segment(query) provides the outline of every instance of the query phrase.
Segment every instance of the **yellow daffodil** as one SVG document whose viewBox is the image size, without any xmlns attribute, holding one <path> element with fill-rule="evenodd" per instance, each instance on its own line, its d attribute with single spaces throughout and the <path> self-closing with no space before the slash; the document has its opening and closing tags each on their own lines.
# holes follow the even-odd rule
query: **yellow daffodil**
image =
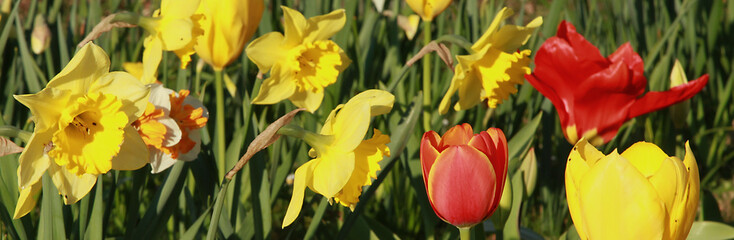
<svg viewBox="0 0 734 240">
<path fill-rule="evenodd" d="M 565 179 L 567 200 L 572 219 L 581 239 L 685 239 L 691 228 L 698 207 L 700 182 L 697 164 L 688 142 L 685 144 L 686 152 L 683 162 L 675 156 L 670 157 L 654 144 L 645 142 L 635 143 L 621 154 L 615 151 L 606 156 L 582 138 L 571 151 L 566 168 Z"/>
<path fill-rule="evenodd" d="M 352 209 L 358 201 L 362 191 L 362 187 L 371 184 L 371 180 L 377 177 L 376 172 L 380 169 L 379 162 L 385 156 L 390 156 L 390 151 L 386 144 L 390 142 L 389 136 L 383 134 L 375 128 L 372 139 L 363 140 L 368 130 L 371 117 L 388 113 L 392 108 L 394 101 L 394 96 L 388 92 L 379 90 L 369 90 L 359 94 L 351 99 L 345 104 L 339 105 L 328 117 L 319 135 L 303 138 L 314 148 L 308 153 L 313 159 L 302 165 L 296 170 L 293 194 L 282 227 L 290 225 L 299 214 L 303 203 L 304 193 L 306 187 L 327 198 Z"/>
<path fill-rule="evenodd" d="M 256 39 L 246 48 L 247 56 L 259 67 L 261 74 L 270 71 L 270 77 L 264 80 L 258 94 L 253 100 L 253 104 L 274 104 L 287 98 L 295 105 L 313 112 L 319 107 L 324 96 L 324 88 L 336 82 L 338 76 L 351 62 L 342 49 L 334 42 L 328 39 L 339 31 L 344 26 L 346 19 L 344 10 L 340 9 L 327 14 L 306 19 L 302 14 L 285 6 L 281 6 L 284 13 L 284 35 L 278 32 L 271 32 Z"/>
<path fill-rule="evenodd" d="M 80 49 L 63 70 L 50 81 L 44 89 L 37 93 L 25 95 L 14 95 L 16 99 L 30 109 L 35 125 L 33 134 L 19 159 L 18 180 L 20 195 L 13 218 L 19 218 L 27 214 L 35 205 L 34 195 L 41 189 L 41 176 L 47 171 L 67 205 L 72 204 L 84 197 L 95 184 L 97 176 L 113 169 L 120 170 L 132 170 L 140 168 L 147 163 L 148 155 L 147 147 L 140 136 L 131 124 L 144 112 L 150 90 L 129 74 L 122 72 L 109 72 L 109 58 L 101 48 L 91 42 Z"/>
<path fill-rule="evenodd" d="M 203 32 L 200 23 L 202 15 L 198 14 L 194 14 L 199 5 L 199 0 L 184 0 L 180 1 L 168 0 L 161 1 L 161 8 L 155 12 L 152 17 L 141 17 L 138 24 L 145 29 L 149 34 L 144 40 L 143 62 L 144 66 L 143 74 L 142 78 L 147 80 L 154 78 L 159 64 L 161 60 L 163 51 L 172 51 L 181 59 L 181 68 L 185 68 L 191 59 L 190 57 L 195 51 L 196 40 Z"/>
<path fill-rule="evenodd" d="M 499 28 L 502 22 L 513 14 L 512 10 L 503 7 L 498 13 L 483 36 L 471 47 L 471 55 L 457 55 L 458 64 L 455 69 L 453 78 L 448 91 L 440 103 L 439 110 L 441 114 L 447 114 L 452 97 L 458 90 L 459 100 L 453 108 L 457 111 L 466 110 L 481 102 L 486 100 L 489 107 L 494 108 L 512 94 L 518 92 L 514 85 L 524 83 L 524 74 L 530 74 L 532 70 L 527 66 L 530 62 L 529 56 L 532 52 L 528 50 L 517 51 L 519 47 L 525 44 L 532 34 L 543 22 L 541 17 L 537 17 L 525 26 L 506 25 Z"/>
<path fill-rule="evenodd" d="M 201 139 L 199 129 L 206 125 L 208 118 L 208 111 L 198 99 L 189 96 L 188 90 L 182 90 L 177 93 L 159 84 L 153 84 L 148 105 L 143 115 L 133 123 L 146 144 L 150 152 L 150 162 L 152 169 L 152 173 L 158 173 L 172 166 L 177 160 L 188 161 L 195 160 L 200 150 Z"/>
<path fill-rule="evenodd" d="M 417 14 L 421 16 L 424 21 L 432 21 L 434 18 L 436 16 L 442 12 L 451 4 L 452 0 L 406 0 L 407 3 L 413 11 Z"/>
<path fill-rule="evenodd" d="M 204 33 L 197 41 L 195 49 L 200 58 L 209 64 L 216 70 L 220 70 L 239 57 L 246 42 L 250 40 L 258 26 L 263 12 L 264 6 L 263 0 L 203 0 L 196 12 L 205 16 L 201 22 Z"/>
</svg>

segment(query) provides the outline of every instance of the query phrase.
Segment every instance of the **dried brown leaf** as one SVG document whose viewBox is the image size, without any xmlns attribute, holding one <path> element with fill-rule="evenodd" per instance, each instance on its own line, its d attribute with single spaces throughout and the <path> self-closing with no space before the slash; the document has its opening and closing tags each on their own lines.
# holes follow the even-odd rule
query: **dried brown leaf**
<svg viewBox="0 0 734 240">
<path fill-rule="evenodd" d="M 0 157 L 11 154 L 18 153 L 23 151 L 23 148 L 18 146 L 12 141 L 4 137 L 0 137 Z"/>
<path fill-rule="evenodd" d="M 104 33 L 110 31 L 114 28 L 131 28 L 137 26 L 132 24 L 121 22 L 112 22 L 116 14 L 111 14 L 100 21 L 92 30 L 77 46 L 79 48 L 83 47 L 87 43 L 96 39 Z"/>
<path fill-rule="evenodd" d="M 443 61 L 447 66 L 447 67 L 453 71 L 453 59 L 450 51 L 444 44 L 440 44 L 434 41 L 432 41 L 427 45 L 420 50 L 413 58 L 406 62 L 406 65 L 411 66 L 416 62 L 421 59 L 427 54 L 432 52 L 436 52 Z"/>
</svg>

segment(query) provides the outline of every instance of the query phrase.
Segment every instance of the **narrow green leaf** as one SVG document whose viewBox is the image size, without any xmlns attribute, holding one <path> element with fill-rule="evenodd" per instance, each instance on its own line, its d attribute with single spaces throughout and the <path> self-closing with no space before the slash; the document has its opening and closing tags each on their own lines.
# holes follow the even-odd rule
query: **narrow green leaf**
<svg viewBox="0 0 734 240">
<path fill-rule="evenodd" d="M 26 81 L 29 91 L 34 93 L 40 91 L 41 89 L 36 73 L 35 68 L 36 68 L 35 63 L 27 46 L 25 34 L 21 25 L 17 14 L 15 18 L 16 27 L 16 31 L 18 42 L 18 46 L 21 56 L 22 63 L 24 72 L 24 77 Z"/>
<path fill-rule="evenodd" d="M 328 201 L 326 198 L 318 196 L 314 196 L 322 198 L 321 202 L 320 202 L 306 233 L 304 237 L 307 240 L 312 239 L 321 222 L 321 220 L 323 216 L 328 205 Z"/>
<path fill-rule="evenodd" d="M 734 227 L 723 223 L 718 222 L 706 221 L 695 221 L 692 226 L 687 239 L 694 240 L 707 240 L 730 239 L 734 239 Z"/>
<path fill-rule="evenodd" d="M 94 200 L 91 215 L 89 219 L 89 222 L 86 228 L 85 239 L 102 239 L 103 235 L 103 227 L 104 205 L 103 194 L 104 196 L 102 176 L 97 179 L 96 187 L 95 185 L 96 190 L 94 196 Z"/>
<path fill-rule="evenodd" d="M 519 225 L 521 206 L 524 194 L 522 174 L 518 173 L 513 175 L 511 182 L 510 180 L 511 185 L 512 199 L 512 205 L 510 213 L 508 218 L 504 226 L 503 235 L 504 233 L 504 239 L 520 239 L 520 230 Z"/>
</svg>

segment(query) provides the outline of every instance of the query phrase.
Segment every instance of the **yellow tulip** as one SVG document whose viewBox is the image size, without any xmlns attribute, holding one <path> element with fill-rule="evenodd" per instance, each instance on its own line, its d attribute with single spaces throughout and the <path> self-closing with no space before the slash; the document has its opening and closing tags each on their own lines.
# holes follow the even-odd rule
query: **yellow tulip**
<svg viewBox="0 0 734 240">
<path fill-rule="evenodd" d="M 181 68 L 185 68 L 191 59 L 190 57 L 194 52 L 197 37 L 203 34 L 200 24 L 202 16 L 195 13 L 199 5 L 199 0 L 184 0 L 180 1 L 168 0 L 162 0 L 160 9 L 155 11 L 152 17 L 140 17 L 139 21 L 139 25 L 147 31 L 148 35 L 144 40 L 143 62 L 144 66 L 142 80 L 149 82 L 154 81 L 155 74 L 162 58 L 162 51 L 172 51 L 181 59 Z"/>
<path fill-rule="evenodd" d="M 270 71 L 270 77 L 264 80 L 256 97 L 252 100 L 254 104 L 274 104 L 288 98 L 295 105 L 313 112 L 320 106 L 324 96 L 324 88 L 336 82 L 338 76 L 351 62 L 342 49 L 334 42 L 328 39 L 342 29 L 346 21 L 344 9 L 337 10 L 325 15 L 317 16 L 307 19 L 300 12 L 281 5 L 284 15 L 284 34 L 273 32 L 264 35 L 252 41 L 246 50 L 248 57 L 258 66 L 261 73 L 266 73 Z"/>
<path fill-rule="evenodd" d="M 220 70 L 232 62 L 239 57 L 245 44 L 252 36 L 258 27 L 264 8 L 263 0 L 225 0 L 221 1 L 213 0 L 202 0 L 197 12 L 204 16 L 201 25 L 204 30 L 204 34 L 198 38 L 195 48 L 197 55 L 216 70 Z"/>
<path fill-rule="evenodd" d="M 524 83 L 524 74 L 530 74 L 532 70 L 527 66 L 530 62 L 529 56 L 532 52 L 528 50 L 518 51 L 518 48 L 525 44 L 532 34 L 543 22 L 542 17 L 537 17 L 525 26 L 505 25 L 500 28 L 500 24 L 514 13 L 509 8 L 503 8 L 497 14 L 487 30 L 476 43 L 471 46 L 471 55 L 461 55 L 457 56 L 458 63 L 455 68 L 454 75 L 448 91 L 440 103 L 439 110 L 441 114 L 447 113 L 453 96 L 458 90 L 459 100 L 453 108 L 457 111 L 466 110 L 487 99 L 488 107 L 494 108 L 504 100 L 518 91 L 514 85 Z"/>
<path fill-rule="evenodd" d="M 34 117 L 35 127 L 33 134 L 19 159 L 18 184 L 21 192 L 14 214 L 15 219 L 27 214 L 35 205 L 34 195 L 41 189 L 41 176 L 47 171 L 67 205 L 72 204 L 84 197 L 95 184 L 98 175 L 106 173 L 112 169 L 121 170 L 132 170 L 141 168 L 147 163 L 148 150 L 140 135 L 131 124 L 144 112 L 150 90 L 130 74 L 122 72 L 109 72 L 110 61 L 105 52 L 93 43 L 88 43 L 79 50 L 64 69 L 49 82 L 39 93 L 13 96 L 20 102 L 29 108 Z"/>
<path fill-rule="evenodd" d="M 379 163 L 384 156 L 390 156 L 390 151 L 386 144 L 390 142 L 389 136 L 383 134 L 375 128 L 372 139 L 363 140 L 369 128 L 370 120 L 373 116 L 385 114 L 391 110 L 394 102 L 394 96 L 388 92 L 380 90 L 367 90 L 350 99 L 346 104 L 339 105 L 331 112 L 319 134 L 312 133 L 303 138 L 314 148 L 308 153 L 313 159 L 302 165 L 296 170 L 295 175 L 293 194 L 284 219 L 282 227 L 290 225 L 299 214 L 303 203 L 304 193 L 306 187 L 327 198 L 352 209 L 359 200 L 363 186 L 371 185 L 371 180 L 377 177 L 376 172 L 380 170 Z"/>
<path fill-rule="evenodd" d="M 449 6 L 452 1 L 450 0 L 406 0 L 407 3 L 414 12 L 420 16 L 425 21 L 432 21 L 434 18 L 436 16 L 442 12 Z"/>
<path fill-rule="evenodd" d="M 582 138 L 574 147 L 569 156 L 565 175 L 566 195 L 572 219 L 581 239 L 685 239 L 690 230 L 698 207 L 700 182 L 697 164 L 688 142 L 685 144 L 686 153 L 683 161 L 676 157 L 670 157 L 654 144 L 645 142 L 637 142 L 621 154 L 615 151 L 606 156 Z"/>
</svg>

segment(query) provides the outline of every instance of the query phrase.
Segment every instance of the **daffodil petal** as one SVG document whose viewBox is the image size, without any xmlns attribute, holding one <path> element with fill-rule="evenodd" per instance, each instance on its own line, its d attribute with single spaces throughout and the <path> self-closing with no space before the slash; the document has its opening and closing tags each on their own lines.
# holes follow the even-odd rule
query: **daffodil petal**
<svg viewBox="0 0 734 240">
<path fill-rule="evenodd" d="M 344 106 L 344 104 L 339 104 L 335 109 L 331 111 L 329 115 L 325 121 L 323 126 L 320 132 L 320 134 L 325 135 L 333 135 L 333 122 L 337 114 L 337 112 L 341 110 Z M 308 155 L 311 155 L 310 151 Z M 315 154 L 314 156 L 311 157 L 315 157 Z"/>
<path fill-rule="evenodd" d="M 35 94 L 14 95 L 14 98 L 29 108 L 36 124 L 34 132 L 45 131 L 56 125 L 57 121 L 61 114 L 61 110 L 67 106 L 70 99 L 71 91 L 67 90 L 62 90 L 51 88 L 46 88 Z"/>
<path fill-rule="evenodd" d="M 313 168 L 313 179 L 311 187 L 315 191 L 328 198 L 334 197 L 345 185 L 350 178 L 355 166 L 355 153 L 352 151 L 344 152 L 338 150 L 322 153 L 320 158 L 316 158 L 319 160 Z"/>
<path fill-rule="evenodd" d="M 492 36 L 496 33 L 503 21 L 513 15 L 514 11 L 504 6 L 495 16 L 492 22 L 488 28 L 480 38 L 480 39 L 475 42 L 472 46 L 472 50 L 477 51 L 485 47 L 490 44 L 492 40 Z"/>
<path fill-rule="evenodd" d="M 252 41 L 245 50 L 248 57 L 251 60 L 257 65 L 261 73 L 267 73 L 274 64 L 276 62 L 284 58 L 287 53 L 287 49 L 283 47 L 284 36 L 278 32 L 270 32 Z"/>
<path fill-rule="evenodd" d="M 200 131 L 199 129 L 189 130 L 189 137 L 191 140 L 195 142 L 195 144 L 193 148 L 187 152 L 185 153 L 181 153 L 178 158 L 178 160 L 185 161 L 191 161 L 197 159 L 199 153 L 201 148 L 201 142 Z"/>
<path fill-rule="evenodd" d="M 303 203 L 304 195 L 306 186 L 312 181 L 313 164 L 317 161 L 313 160 L 309 161 L 302 165 L 296 170 L 295 175 L 293 193 L 287 210 L 283 221 L 282 228 L 290 225 L 298 216 L 302 207 Z"/>
<path fill-rule="evenodd" d="M 56 128 L 53 128 L 46 131 L 40 132 L 38 131 L 34 132 L 24 150 L 19 157 L 19 165 L 17 170 L 18 180 L 18 186 L 21 190 L 29 187 L 39 181 L 42 176 L 46 171 L 51 163 L 51 161 L 47 154 L 45 154 L 45 145 L 50 143 L 54 132 Z"/>
<path fill-rule="evenodd" d="M 157 121 L 165 126 L 166 130 L 163 141 L 162 146 L 169 147 L 173 146 L 178 143 L 181 139 L 183 134 L 181 129 L 178 125 L 175 120 L 167 116 L 157 119 Z"/>
<path fill-rule="evenodd" d="M 614 152 L 600 160 L 581 179 L 579 188 L 581 209 L 587 229 L 588 239 L 659 239 L 663 238 L 665 218 L 666 213 L 664 207 L 654 188 L 639 171 L 623 157 Z"/>
<path fill-rule="evenodd" d="M 35 197 L 40 191 L 42 188 L 42 181 L 38 181 L 29 187 L 20 190 L 20 194 L 14 211 L 13 219 L 18 219 L 24 216 L 30 212 L 35 206 L 37 201 Z"/>
<path fill-rule="evenodd" d="M 128 124 L 130 124 L 136 120 L 144 111 L 148 102 L 149 88 L 144 85 L 130 74 L 123 72 L 112 72 L 103 76 L 93 83 L 90 87 L 89 93 L 97 93 L 110 94 L 116 96 L 122 102 L 124 107 L 119 110 L 123 111 L 128 117 Z"/>
<path fill-rule="evenodd" d="M 334 136 L 334 143 L 333 147 L 342 151 L 351 151 L 355 149 L 363 139 L 369 127 L 370 117 L 370 107 L 367 102 L 359 101 L 349 101 L 337 114 L 333 122 L 332 129 L 331 129 Z"/>
<path fill-rule="evenodd" d="M 289 99 L 294 105 L 300 108 L 306 108 L 306 110 L 313 113 L 318 109 L 324 97 L 324 93 L 323 89 L 315 89 L 315 91 L 295 91 L 293 95 Z"/>
<path fill-rule="evenodd" d="M 283 12 L 284 18 L 284 31 L 285 39 L 284 43 L 285 47 L 297 45 L 302 41 L 305 36 L 306 27 L 308 23 L 304 16 L 299 12 L 293 9 L 289 8 L 285 6 L 280 6 Z"/>
<path fill-rule="evenodd" d="M 142 76 L 140 80 L 145 84 L 151 84 L 156 82 L 156 78 L 157 72 L 158 67 L 162 58 L 162 54 L 163 48 L 162 43 L 156 38 L 149 37 L 144 40 L 146 41 L 145 48 L 143 52 L 143 71 Z"/>
<path fill-rule="evenodd" d="M 492 46 L 501 50 L 508 53 L 516 51 L 520 47 L 526 43 L 536 29 L 542 25 L 543 21 L 542 17 L 537 17 L 525 26 L 506 25 L 499 29 L 499 31 L 493 34 L 491 34 L 492 38 Z"/>
<path fill-rule="evenodd" d="M 345 9 L 339 9 L 331 12 L 327 14 L 323 15 L 316 16 L 308 19 L 307 22 L 306 36 L 304 38 L 304 42 L 312 42 L 322 40 L 327 40 L 341 30 L 344 26 L 346 22 Z"/>
<path fill-rule="evenodd" d="M 187 45 L 192 39 L 192 31 L 194 24 L 191 19 L 173 19 L 166 22 L 165 27 L 162 28 L 160 34 L 161 38 L 162 48 L 164 50 L 172 51 L 181 49 Z"/>
<path fill-rule="evenodd" d="M 361 102 L 363 101 L 368 103 L 370 107 L 370 114 L 372 117 L 380 115 L 389 113 L 393 106 L 395 98 L 393 94 L 384 90 L 370 89 L 362 92 L 351 98 L 349 101 Z"/>
<path fill-rule="evenodd" d="M 130 125 L 124 128 L 124 140 L 120 147 L 120 151 L 116 156 L 112 158 L 112 169 L 121 170 L 134 170 L 139 169 L 149 162 L 149 153 L 147 147 L 135 128 Z"/>
<path fill-rule="evenodd" d="M 287 77 L 288 71 L 280 71 L 280 65 L 274 65 L 273 72 L 270 78 L 264 80 L 256 97 L 252 101 L 253 104 L 274 104 L 288 98 L 293 95 L 296 90 L 296 84 Z"/>
<path fill-rule="evenodd" d="M 175 159 L 171 158 L 171 156 L 160 151 L 154 151 L 156 152 L 151 152 L 151 158 L 150 163 L 152 170 L 151 168 L 151 173 L 155 174 L 163 171 L 167 169 L 177 162 Z"/>
<path fill-rule="evenodd" d="M 469 74 L 465 74 L 465 78 L 461 80 L 457 79 L 458 90 L 459 100 L 454 107 L 455 111 L 460 111 L 469 109 L 480 103 L 482 95 L 481 94 L 483 89 L 481 80 L 476 77 L 471 69 Z"/>
<path fill-rule="evenodd" d="M 175 93 L 173 90 L 163 87 L 162 84 L 150 84 L 150 93 L 148 101 L 152 104 L 157 108 L 163 110 L 166 115 L 168 115 L 170 111 L 171 107 L 170 102 L 170 95 Z"/>
<path fill-rule="evenodd" d="M 142 62 L 124 62 L 122 65 L 124 71 L 128 72 L 129 73 L 135 77 L 139 79 L 141 79 L 143 74 L 143 66 Z"/>
<path fill-rule="evenodd" d="M 81 48 L 72 58 L 62 71 L 58 74 L 47 84 L 47 88 L 55 88 L 61 90 L 70 90 L 74 94 L 80 94 L 87 90 L 92 81 L 93 81 L 105 74 L 109 71 L 110 63 L 109 58 L 103 49 L 91 42 Z"/>
<path fill-rule="evenodd" d="M 455 68 L 455 70 L 456 74 L 452 77 L 449 88 L 444 96 L 441 101 L 439 107 L 439 113 L 441 114 L 445 114 L 448 112 L 452 97 L 456 92 L 457 91 L 460 84 L 460 81 L 462 81 L 462 78 L 460 78 L 458 73 L 463 72 L 464 72 L 463 68 L 459 65 L 458 64 Z"/>
<path fill-rule="evenodd" d="M 161 0 L 161 15 L 167 18 L 187 18 L 194 14 L 200 4 L 200 0 Z"/>
<path fill-rule="evenodd" d="M 637 142 L 631 146 L 620 155 L 628 160 L 635 168 L 641 172 L 644 177 L 649 177 L 656 173 L 660 167 L 664 160 L 668 158 L 668 155 L 664 152 L 657 146 L 654 144 L 646 142 Z"/>
<path fill-rule="evenodd" d="M 75 203 L 87 195 L 87 194 L 95 184 L 98 176 L 86 173 L 80 176 L 78 176 L 68 171 L 65 167 L 59 166 L 54 163 L 52 163 L 48 170 L 51 177 L 58 190 L 60 195 L 62 195 L 65 204 L 69 205 Z"/>
</svg>

